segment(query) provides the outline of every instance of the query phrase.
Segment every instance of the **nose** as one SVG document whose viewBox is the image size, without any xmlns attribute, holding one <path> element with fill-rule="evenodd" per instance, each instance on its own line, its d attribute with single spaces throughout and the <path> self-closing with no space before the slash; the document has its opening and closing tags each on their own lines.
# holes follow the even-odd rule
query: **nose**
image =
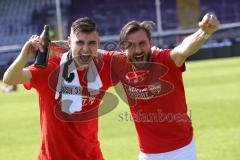
<svg viewBox="0 0 240 160">
<path fill-rule="evenodd" d="M 82 49 L 83 51 L 84 52 L 88 52 L 89 48 L 88 45 L 84 45 Z"/>
<path fill-rule="evenodd" d="M 141 48 L 137 46 L 136 45 L 135 51 L 136 53 L 140 53 L 141 52 Z"/>
</svg>

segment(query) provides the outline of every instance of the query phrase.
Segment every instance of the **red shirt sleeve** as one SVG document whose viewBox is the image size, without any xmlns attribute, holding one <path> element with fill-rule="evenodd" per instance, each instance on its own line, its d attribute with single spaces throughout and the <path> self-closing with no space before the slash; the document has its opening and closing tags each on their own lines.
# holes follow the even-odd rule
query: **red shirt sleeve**
<svg viewBox="0 0 240 160">
<path fill-rule="evenodd" d="M 31 81 L 29 83 L 25 83 L 24 86 L 27 90 L 31 90 L 29 89 L 34 88 L 37 90 L 40 90 L 44 84 L 48 83 L 48 79 L 50 74 L 55 70 L 58 68 L 60 62 L 60 58 L 59 56 L 56 56 L 49 58 L 47 67 L 45 68 L 38 68 L 33 65 L 28 66 L 26 69 L 27 69 L 31 72 L 32 76 Z"/>
<path fill-rule="evenodd" d="M 171 49 L 163 49 L 165 50 L 158 51 L 154 51 L 157 56 L 156 56 L 158 60 L 156 61 L 161 62 L 171 68 L 177 71 L 184 72 L 186 68 L 185 67 L 185 62 L 182 66 L 178 67 L 176 65 L 170 55 Z"/>
</svg>

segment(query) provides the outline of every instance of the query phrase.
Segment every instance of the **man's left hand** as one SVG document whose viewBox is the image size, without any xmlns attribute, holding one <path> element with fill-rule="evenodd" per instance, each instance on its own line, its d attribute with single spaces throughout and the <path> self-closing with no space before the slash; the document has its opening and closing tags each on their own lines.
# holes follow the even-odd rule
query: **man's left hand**
<svg viewBox="0 0 240 160">
<path fill-rule="evenodd" d="M 219 21 L 215 15 L 213 14 L 207 13 L 199 23 L 200 24 L 198 24 L 201 29 L 206 33 L 210 35 L 217 31 L 219 27 L 220 22 Z"/>
</svg>

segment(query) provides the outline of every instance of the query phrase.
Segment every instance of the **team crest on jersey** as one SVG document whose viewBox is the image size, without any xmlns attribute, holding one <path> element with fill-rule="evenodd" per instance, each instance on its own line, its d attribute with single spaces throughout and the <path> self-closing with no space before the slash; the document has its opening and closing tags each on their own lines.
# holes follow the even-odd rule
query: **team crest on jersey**
<svg viewBox="0 0 240 160">
<path fill-rule="evenodd" d="M 135 84 L 143 82 L 146 78 L 149 72 L 150 71 L 135 71 L 131 72 L 128 72 L 125 76 L 126 79 L 129 84 Z"/>
</svg>

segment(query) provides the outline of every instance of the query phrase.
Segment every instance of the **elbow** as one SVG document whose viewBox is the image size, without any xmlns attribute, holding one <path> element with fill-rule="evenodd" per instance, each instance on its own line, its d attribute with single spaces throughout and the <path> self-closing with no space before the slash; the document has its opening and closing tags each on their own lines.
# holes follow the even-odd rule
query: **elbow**
<svg viewBox="0 0 240 160">
<path fill-rule="evenodd" d="M 8 80 L 6 74 L 6 73 L 5 71 L 3 78 L 3 83 L 8 84 Z"/>
<path fill-rule="evenodd" d="M 8 84 L 6 85 L 11 85 L 11 81 L 4 76 L 3 79 L 3 83 Z"/>
<path fill-rule="evenodd" d="M 17 84 L 13 81 L 7 79 L 3 79 L 3 83 L 7 84 L 8 85 L 14 85 Z"/>
<path fill-rule="evenodd" d="M 8 77 L 6 71 L 3 77 L 3 83 L 4 83 L 8 85 L 15 85 L 14 81 L 12 80 Z"/>
</svg>

